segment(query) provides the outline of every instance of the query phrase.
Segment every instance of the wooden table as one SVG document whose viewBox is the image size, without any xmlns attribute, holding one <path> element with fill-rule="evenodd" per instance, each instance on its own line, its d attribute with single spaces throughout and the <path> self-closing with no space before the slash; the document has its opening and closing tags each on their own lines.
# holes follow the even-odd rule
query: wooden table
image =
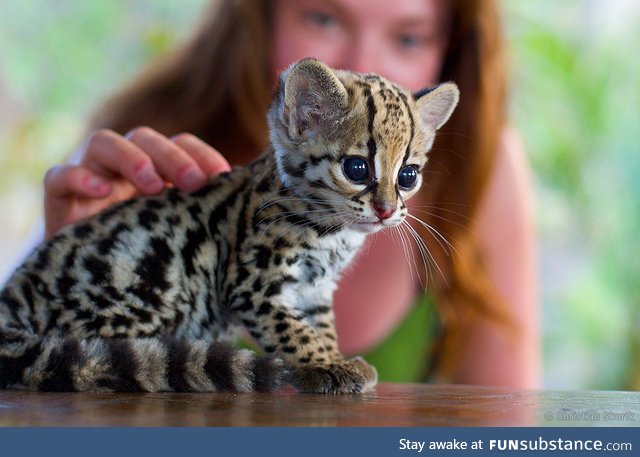
<svg viewBox="0 0 640 457">
<path fill-rule="evenodd" d="M 174 393 L 148 394 L 46 393 L 11 391 L 0 391 L 0 426 L 8 426 L 298 426 L 528 426 L 532 425 L 579 426 L 601 425 L 616 426 L 640 426 L 640 392 L 561 391 L 532 391 L 464 386 L 401 384 L 381 384 L 372 392 L 359 395 L 326 396 L 320 395 L 302 395 L 289 391 L 277 394 L 178 394 Z"/>
</svg>

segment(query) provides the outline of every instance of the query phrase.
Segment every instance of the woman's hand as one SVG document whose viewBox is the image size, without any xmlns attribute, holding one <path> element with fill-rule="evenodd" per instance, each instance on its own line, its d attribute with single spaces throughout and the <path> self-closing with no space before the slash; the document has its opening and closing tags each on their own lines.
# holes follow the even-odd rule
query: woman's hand
<svg viewBox="0 0 640 457">
<path fill-rule="evenodd" d="M 84 147 L 79 165 L 63 165 L 54 167 L 47 172 L 44 179 L 45 200 L 45 239 L 49 239 L 62 227 L 93 215 L 113 204 L 140 194 L 150 195 L 157 194 L 169 183 L 185 191 L 194 191 L 205 184 L 208 177 L 229 170 L 230 166 L 220 153 L 193 135 L 184 133 L 168 138 L 148 127 L 138 127 L 124 136 L 109 130 L 100 130 L 91 135 Z"/>
</svg>

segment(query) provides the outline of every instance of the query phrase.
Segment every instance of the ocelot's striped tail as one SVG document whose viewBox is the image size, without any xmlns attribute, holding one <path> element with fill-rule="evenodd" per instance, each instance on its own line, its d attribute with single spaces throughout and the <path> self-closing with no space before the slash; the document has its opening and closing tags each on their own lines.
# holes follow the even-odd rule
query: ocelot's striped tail
<svg viewBox="0 0 640 457">
<path fill-rule="evenodd" d="M 273 391 L 280 388 L 286 376 L 286 370 L 280 360 L 268 357 L 259 357 L 252 351 L 235 349 L 225 344 L 169 338 L 106 339 L 96 338 L 81 340 L 70 338 L 60 338 L 18 337 L 18 332 L 0 331 L 0 388 L 16 388 L 47 391 L 111 391 L 144 392 L 175 391 L 184 392 L 247 391 Z"/>
</svg>

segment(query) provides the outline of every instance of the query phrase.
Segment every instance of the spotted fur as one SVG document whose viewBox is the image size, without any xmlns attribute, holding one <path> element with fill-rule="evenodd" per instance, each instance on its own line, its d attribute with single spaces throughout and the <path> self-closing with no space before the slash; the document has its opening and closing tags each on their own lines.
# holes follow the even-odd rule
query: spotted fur
<svg viewBox="0 0 640 457">
<path fill-rule="evenodd" d="M 314 59 L 304 59 L 284 72 L 269 112 L 272 146 L 251 165 L 220 175 L 191 195 L 172 188 L 157 196 L 131 199 L 67 228 L 37 248 L 0 291 L 0 387 L 62 391 L 272 391 L 288 381 L 304 392 L 359 392 L 376 385 L 377 371 L 360 358 L 346 360 L 338 350 L 331 299 L 340 273 L 348 266 L 368 233 L 401 223 L 407 214 L 406 200 L 420 188 L 420 182 L 410 189 L 402 189 L 397 182 L 398 171 L 409 164 L 422 171 L 436 131 L 447 119 L 457 102 L 457 88 L 449 82 L 417 98 L 379 76 L 332 70 Z M 366 182 L 354 183 L 345 174 L 345 159 L 361 156 L 371 169 Z M 241 331 L 248 332 L 266 355 L 235 349 L 225 344 Z M 394 214 L 381 220 L 374 212 L 376 206 L 392 207 Z"/>
</svg>

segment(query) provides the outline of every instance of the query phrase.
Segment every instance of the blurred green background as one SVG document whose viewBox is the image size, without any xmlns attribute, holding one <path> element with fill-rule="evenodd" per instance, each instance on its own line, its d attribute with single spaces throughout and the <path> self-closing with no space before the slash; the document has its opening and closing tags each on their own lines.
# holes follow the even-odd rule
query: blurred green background
<svg viewBox="0 0 640 457">
<path fill-rule="evenodd" d="M 545 388 L 640 389 L 640 60 L 636 54 L 640 36 L 640 0 L 563 0 L 502 0 L 504 19 L 509 44 L 512 91 L 511 117 L 524 137 L 536 178 L 540 271 L 542 290 Z M 128 78 L 148 59 L 161 53 L 183 37 L 198 16 L 206 0 L 152 2 L 148 0 L 28 1 L 7 0 L 0 2 L 0 220 L 0 283 L 35 232 L 41 212 L 41 179 L 47 168 L 64 160 L 81 141 L 85 121 L 97 102 Z"/>
</svg>

